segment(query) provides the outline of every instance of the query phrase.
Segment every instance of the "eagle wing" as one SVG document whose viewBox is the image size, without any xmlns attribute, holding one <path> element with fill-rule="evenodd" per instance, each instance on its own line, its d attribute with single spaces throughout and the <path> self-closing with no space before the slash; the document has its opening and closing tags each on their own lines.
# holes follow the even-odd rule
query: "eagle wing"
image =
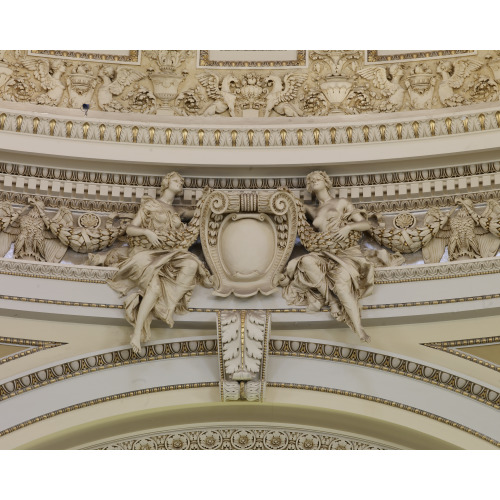
<svg viewBox="0 0 500 500">
<path fill-rule="evenodd" d="M 387 89 L 389 82 L 387 75 L 386 69 L 380 66 L 375 66 L 373 67 L 368 67 L 360 69 L 357 73 L 363 78 L 372 82 L 375 87 L 383 90 Z"/>
<path fill-rule="evenodd" d="M 4 232 L 0 232 L 0 257 L 4 257 L 5 255 L 9 250 L 13 241 L 15 240 L 15 235 L 10 233 Z"/>
<path fill-rule="evenodd" d="M 53 79 L 50 74 L 50 65 L 48 61 L 42 59 L 38 59 L 32 60 L 28 59 L 24 61 L 24 66 L 29 69 L 33 71 L 35 78 L 39 80 L 43 89 L 48 90 L 53 89 Z"/>
<path fill-rule="evenodd" d="M 306 81 L 308 75 L 298 74 L 287 74 L 284 78 L 284 82 L 285 86 L 284 90 L 280 93 L 279 102 L 287 102 L 293 100 L 297 95 L 297 91 L 300 86 Z"/>
<path fill-rule="evenodd" d="M 110 92 L 114 95 L 118 95 L 122 93 L 124 88 L 144 78 L 143 74 L 133 69 L 127 68 L 121 68 L 117 70 L 117 74 L 116 78 L 110 86 L 109 88 Z"/>
<path fill-rule="evenodd" d="M 476 238 L 478 242 L 480 254 L 482 258 L 494 257 L 497 253 L 500 247 L 500 239 L 492 234 L 490 233 L 482 234 L 476 234 Z"/>
<path fill-rule="evenodd" d="M 222 99 L 222 95 L 219 88 L 219 76 L 212 74 L 206 73 L 199 76 L 198 75 L 198 79 L 203 86 L 206 90 L 209 97 L 215 100 Z"/>
<path fill-rule="evenodd" d="M 459 60 L 454 65 L 454 72 L 452 76 L 448 82 L 450 86 L 455 89 L 460 88 L 466 78 L 470 75 L 472 71 L 479 69 L 482 65 L 482 63 L 476 61 L 466 60 Z"/>
<path fill-rule="evenodd" d="M 68 246 L 64 244 L 47 230 L 44 233 L 45 238 L 44 251 L 44 255 L 47 262 L 56 263 L 60 262 L 64 256 L 67 250 Z"/>
</svg>

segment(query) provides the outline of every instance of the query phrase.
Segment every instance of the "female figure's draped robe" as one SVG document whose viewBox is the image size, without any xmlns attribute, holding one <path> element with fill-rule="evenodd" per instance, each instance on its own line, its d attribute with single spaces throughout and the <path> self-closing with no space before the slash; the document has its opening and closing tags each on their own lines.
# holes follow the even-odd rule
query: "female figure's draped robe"
<svg viewBox="0 0 500 500">
<path fill-rule="evenodd" d="M 172 316 L 174 312 L 180 314 L 186 313 L 188 304 L 193 288 L 198 284 L 208 287 L 212 286 L 211 277 L 208 271 L 200 260 L 186 249 L 182 248 L 183 234 L 185 230 L 185 225 L 181 223 L 179 217 L 170 206 L 160 200 L 144 197 L 139 212 L 142 227 L 152 230 L 160 240 L 162 247 L 155 249 L 151 248 L 151 243 L 144 237 L 140 237 L 142 244 L 131 246 L 129 257 L 118 265 L 119 270 L 108 284 L 116 291 L 125 296 L 135 288 L 139 288 L 136 292 L 129 294 L 125 300 L 126 319 L 135 326 L 138 309 L 143 296 L 147 293 L 150 286 L 159 282 L 161 289 L 159 296 L 144 325 L 143 337 L 149 338 L 149 327 L 153 316 L 172 326 L 173 322 Z M 187 283 L 181 283 L 178 278 L 179 273 L 187 265 L 196 267 L 194 279 Z M 179 240 L 178 248 L 171 246 L 174 240 Z"/>
</svg>

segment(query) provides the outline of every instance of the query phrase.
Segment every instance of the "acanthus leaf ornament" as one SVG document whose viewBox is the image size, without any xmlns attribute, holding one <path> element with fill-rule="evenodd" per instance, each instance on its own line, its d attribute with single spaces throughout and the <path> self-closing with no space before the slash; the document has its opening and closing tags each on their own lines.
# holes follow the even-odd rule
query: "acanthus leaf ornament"
<svg viewBox="0 0 500 500">
<path fill-rule="evenodd" d="M 221 392 L 222 401 L 245 399 L 249 401 L 262 401 L 265 385 L 265 367 L 267 359 L 271 320 L 270 313 L 262 310 L 241 310 L 239 311 L 219 311 L 218 316 L 218 336 L 219 354 L 221 370 L 220 376 Z"/>
</svg>

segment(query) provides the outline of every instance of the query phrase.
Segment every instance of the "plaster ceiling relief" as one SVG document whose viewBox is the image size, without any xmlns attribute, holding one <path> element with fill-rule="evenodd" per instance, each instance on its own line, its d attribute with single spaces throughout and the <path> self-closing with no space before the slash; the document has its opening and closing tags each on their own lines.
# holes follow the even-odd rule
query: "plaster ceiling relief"
<svg viewBox="0 0 500 500">
<path fill-rule="evenodd" d="M 167 50 L 123 51 L 0 51 L 0 100 L 36 107 L 40 105 L 69 109 L 83 109 L 91 115 L 97 111 L 120 113 L 188 117 L 207 117 L 216 121 L 219 117 L 263 119 L 277 117 L 287 118 L 353 115 L 364 113 L 389 113 L 457 107 L 499 101 L 500 64 L 499 51 L 410 51 L 316 50 L 253 51 Z"/>
</svg>

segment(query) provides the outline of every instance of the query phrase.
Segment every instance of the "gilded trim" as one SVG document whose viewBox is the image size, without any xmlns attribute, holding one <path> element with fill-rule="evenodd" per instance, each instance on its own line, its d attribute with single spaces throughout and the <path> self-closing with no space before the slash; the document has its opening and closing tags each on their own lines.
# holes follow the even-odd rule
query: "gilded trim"
<svg viewBox="0 0 500 500">
<path fill-rule="evenodd" d="M 496 409 L 500 409 L 500 394 L 493 390 L 454 374 L 416 362 L 386 354 L 379 353 L 353 347 L 340 346 L 332 344 L 322 344 L 308 341 L 271 339 L 269 346 L 269 355 L 299 357 L 345 363 L 372 368 L 404 376 L 450 390 Z"/>
<path fill-rule="evenodd" d="M 481 439 L 495 446 L 500 448 L 500 442 L 468 427 L 451 420 L 423 410 L 402 403 L 360 393 L 338 389 L 317 386 L 298 384 L 274 382 L 267 382 L 268 387 L 278 388 L 308 390 L 317 392 L 321 392 L 338 395 L 357 398 L 358 399 L 366 400 L 394 407 L 427 417 L 458 429 Z"/>
<path fill-rule="evenodd" d="M 447 299 L 440 299 L 428 301 L 404 302 L 400 303 L 378 304 L 370 305 L 366 305 L 362 306 L 362 310 L 371 310 L 378 309 L 395 308 L 406 307 L 425 306 L 467 302 L 482 300 L 487 300 L 500 298 L 500 294 L 489 294 L 486 295 L 463 297 Z"/>
<path fill-rule="evenodd" d="M 266 377 L 267 359 L 269 352 L 270 339 L 271 317 L 271 313 L 268 309 L 266 312 L 266 319 L 264 335 L 263 346 L 263 350 L 261 370 L 261 383 L 260 398 L 260 402 L 264 402 L 264 393 L 266 385 Z"/>
<path fill-rule="evenodd" d="M 392 55 L 379 55 L 377 50 L 366 50 L 366 62 L 371 63 L 381 63 L 394 62 L 408 60 L 412 61 L 422 59 L 451 57 L 475 55 L 477 51 L 469 50 L 440 50 L 416 52 L 410 52 L 402 54 Z"/>
<path fill-rule="evenodd" d="M 55 305 L 73 306 L 82 307 L 107 308 L 112 309 L 124 309 L 124 306 L 120 304 L 118 305 L 112 304 L 90 303 L 85 302 L 63 301 L 55 299 L 46 299 L 26 297 L 6 295 L 0 295 L 0 300 L 9 300 L 25 302 L 46 304 Z"/>
<path fill-rule="evenodd" d="M 130 50 L 128 56 L 121 55 L 105 54 L 93 52 L 69 51 L 65 50 L 30 50 L 27 55 L 36 56 L 83 60 L 97 62 L 118 63 L 139 64 L 140 60 L 140 55 L 139 50 Z"/>
<path fill-rule="evenodd" d="M 126 349 L 118 351 L 113 351 L 70 361 L 28 374 L 18 378 L 10 380 L 0 386 L 0 401 L 7 399 L 37 388 L 78 376 L 106 369 L 144 362 L 185 357 L 209 355 L 216 355 L 217 346 L 215 340 L 206 340 L 174 342 L 144 346 L 138 354 L 134 353 L 132 349 Z M 196 347 L 190 347 L 194 342 Z M 179 347 L 174 349 L 174 345 Z"/>
<path fill-rule="evenodd" d="M 281 147 L 294 148 L 313 147 L 324 144 L 329 146 L 397 141 L 409 141 L 476 132 L 498 130 L 500 125 L 499 110 L 489 107 L 481 111 L 469 112 L 465 115 L 456 111 L 450 112 L 445 108 L 434 119 L 418 121 L 412 118 L 404 118 L 397 124 L 385 115 L 375 120 L 346 127 L 344 122 L 338 123 L 332 122 L 325 126 L 309 129 L 292 126 L 287 128 L 277 127 L 227 128 L 220 130 L 212 125 L 205 129 L 181 127 L 173 127 L 163 123 L 157 123 L 158 141 L 153 145 L 150 141 L 150 130 L 152 123 L 126 121 L 114 126 L 121 127 L 120 143 L 112 133 L 102 137 L 102 120 L 69 121 L 68 117 L 54 116 L 35 116 L 36 112 L 23 114 L 13 113 L 11 109 L 1 109 L 2 124 L 0 131 L 19 134 L 26 134 L 90 142 L 101 141 L 119 144 L 146 144 L 150 147 L 200 147 L 212 148 L 221 146 L 245 149 L 264 146 L 272 148 Z M 234 141 L 234 132 L 242 137 L 247 137 L 250 131 L 252 140 Z M 73 137 L 67 137 L 68 122 L 75 132 Z M 200 132 L 204 136 L 203 144 L 199 142 Z M 284 135 L 291 138 L 283 144 Z M 18 123 L 25 123 L 24 128 L 19 128 Z"/>
<path fill-rule="evenodd" d="M 417 170 L 346 175 L 329 175 L 333 188 L 369 186 L 430 181 L 461 178 L 486 174 L 495 174 L 500 172 L 500 162 L 487 162 L 467 164 L 444 168 L 433 168 Z M 63 182 L 70 182 L 86 184 L 103 184 L 108 186 L 115 185 L 159 189 L 163 177 L 159 175 L 145 176 L 104 172 L 84 172 L 76 170 L 0 162 L 0 174 L 16 176 L 41 178 Z M 184 176 L 185 188 L 202 190 L 206 187 L 227 190 L 243 190 L 247 191 L 287 187 L 292 190 L 306 190 L 306 180 L 304 176 L 296 177 L 283 177 L 241 178 L 219 177 L 215 178 L 203 177 Z M 450 194 L 450 201 L 455 199 Z M 490 191 L 490 193 L 496 193 L 500 191 Z M 391 203 L 390 199 L 385 203 Z"/>
<path fill-rule="evenodd" d="M 13 432 L 38 422 L 43 421 L 56 416 L 67 413 L 71 411 L 93 406 L 97 404 L 123 399 L 129 397 L 147 394 L 177 390 L 196 388 L 217 387 L 220 384 L 217 382 L 205 382 L 201 383 L 180 384 L 168 386 L 162 386 L 127 392 L 99 398 L 80 403 L 56 410 L 31 419 L 6 429 L 0 432 L 0 437 L 2 437 Z"/>
<path fill-rule="evenodd" d="M 37 352 L 43 350 L 61 346 L 67 344 L 63 342 L 47 341 L 43 341 L 27 339 L 16 338 L 0 336 L 0 343 L 5 344 L 10 344 L 22 346 L 32 346 L 32 349 L 28 348 L 24 350 L 5 357 L 0 358 L 0 364 L 2 364 Z"/>
<path fill-rule="evenodd" d="M 395 303 L 366 305 L 361 306 L 363 310 L 387 309 L 405 307 L 426 306 L 468 302 L 474 301 L 495 299 L 500 298 L 500 294 L 490 294 L 486 295 L 464 297 L 447 299 L 440 299 L 428 301 L 422 301 Z M 124 309 L 123 304 L 108 304 L 84 302 L 66 301 L 55 299 L 45 299 L 28 297 L 5 295 L 0 295 L 0 300 L 8 300 L 55 305 L 102 308 L 113 309 Z M 264 310 L 279 313 L 307 313 L 306 308 L 273 308 Z M 247 309 L 201 308 L 188 308 L 188 312 L 212 312 L 216 313 L 222 310 L 241 311 Z M 329 312 L 328 308 L 323 308 L 318 312 Z"/>
<path fill-rule="evenodd" d="M 198 67 L 221 67 L 244 68 L 253 68 L 284 67 L 284 68 L 292 66 L 294 67 L 301 66 L 305 67 L 307 63 L 307 50 L 297 50 L 297 54 L 296 59 L 292 60 L 260 61 L 231 61 L 211 60 L 210 57 L 209 50 L 200 50 L 199 52 Z"/>
<path fill-rule="evenodd" d="M 443 351 L 473 362 L 494 370 L 496 371 L 500 371 L 500 366 L 483 359 L 454 348 L 457 347 L 465 347 L 477 345 L 487 344 L 500 343 L 500 336 L 496 336 L 492 337 L 487 337 L 470 339 L 466 339 L 451 341 L 439 342 L 423 343 L 424 346 Z"/>
</svg>

